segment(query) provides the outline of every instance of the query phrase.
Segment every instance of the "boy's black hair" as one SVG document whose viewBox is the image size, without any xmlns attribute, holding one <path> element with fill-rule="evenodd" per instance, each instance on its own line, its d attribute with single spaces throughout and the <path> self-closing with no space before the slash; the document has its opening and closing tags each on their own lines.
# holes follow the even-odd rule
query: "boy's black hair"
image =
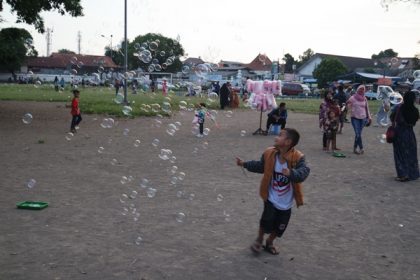
<svg viewBox="0 0 420 280">
<path fill-rule="evenodd" d="M 282 107 L 286 105 L 286 103 L 282 102 L 279 104 L 279 107 Z"/>
<path fill-rule="evenodd" d="M 79 93 L 81 92 L 77 89 L 74 89 L 72 92 L 74 94 Z"/>
<path fill-rule="evenodd" d="M 296 129 L 292 128 L 285 128 L 282 130 L 285 130 L 287 134 L 287 138 L 291 140 L 292 141 L 291 148 L 297 145 L 299 141 L 300 137 L 300 135 Z"/>
<path fill-rule="evenodd" d="M 200 106 L 205 107 L 206 107 L 206 104 L 204 103 L 199 103 Z"/>
</svg>

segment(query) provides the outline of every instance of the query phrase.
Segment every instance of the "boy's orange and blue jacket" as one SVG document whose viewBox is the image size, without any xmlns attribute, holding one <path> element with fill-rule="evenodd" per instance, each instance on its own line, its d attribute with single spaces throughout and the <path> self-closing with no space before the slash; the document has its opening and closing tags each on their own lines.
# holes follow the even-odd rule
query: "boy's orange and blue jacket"
<svg viewBox="0 0 420 280">
<path fill-rule="evenodd" d="M 288 152 L 283 155 L 287 162 L 290 173 L 289 178 L 293 186 L 294 197 L 297 207 L 303 205 L 303 187 L 302 183 L 308 176 L 310 172 L 310 168 L 306 164 L 304 154 L 292 147 Z M 268 199 L 269 187 L 271 183 L 274 169 L 276 156 L 280 153 L 275 147 L 269 147 L 264 152 L 260 160 L 258 161 L 250 161 L 244 162 L 244 166 L 248 171 L 263 174 L 260 185 L 260 196 L 265 202 Z"/>
</svg>

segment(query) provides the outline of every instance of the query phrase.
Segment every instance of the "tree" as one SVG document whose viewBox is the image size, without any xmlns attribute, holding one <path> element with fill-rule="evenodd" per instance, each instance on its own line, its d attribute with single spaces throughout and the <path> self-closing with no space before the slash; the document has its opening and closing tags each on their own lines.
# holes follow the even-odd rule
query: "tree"
<svg viewBox="0 0 420 280">
<path fill-rule="evenodd" d="M 181 70 L 182 64 L 178 57 L 184 55 L 184 50 L 178 41 L 161 35 L 162 34 L 149 33 L 143 36 L 139 35 L 132 42 L 128 42 L 127 48 L 128 56 L 128 69 L 135 69 L 140 68 L 147 72 L 159 71 L 176 73 Z M 119 65 L 124 65 L 124 56 L 125 48 L 124 42 L 122 42 L 120 47 L 116 49 L 112 49 L 112 58 L 115 63 Z M 107 47 L 104 55 L 111 57 L 111 49 Z M 150 65 L 158 66 L 153 68 L 158 68 L 157 70 L 149 69 Z"/>
<path fill-rule="evenodd" d="M 26 56 L 37 56 L 38 54 L 33 45 L 33 39 L 31 35 L 27 30 L 19 28 L 6 28 L 1 30 L 0 31 L 0 64 L 2 69 L 8 71 L 12 74 L 14 79 L 16 80 L 16 76 L 15 71 L 19 70 Z"/>
<path fill-rule="evenodd" d="M 11 11 L 16 13 L 17 17 L 17 23 L 23 22 L 34 26 L 39 32 L 43 33 L 45 32 L 44 21 L 40 14 L 41 12 L 55 10 L 62 15 L 65 15 L 67 11 L 73 17 L 83 16 L 83 10 L 80 4 L 80 0 L 35 0 L 27 1 L 5 0 L 5 2 L 11 6 Z M 3 0 L 0 0 L 0 12 L 4 11 L 3 10 Z"/>
<path fill-rule="evenodd" d="M 314 54 L 313 50 L 309 48 L 309 49 L 306 50 L 303 54 L 299 56 L 299 61 L 297 63 L 297 67 L 299 67 L 305 63 L 313 56 L 314 56 Z"/>
<path fill-rule="evenodd" d="M 66 49 L 60 49 L 59 48 L 58 53 L 65 54 L 76 54 L 76 53 L 70 50 Z"/>
<path fill-rule="evenodd" d="M 292 73 L 294 72 L 293 65 L 297 64 L 296 63 L 296 62 L 292 55 L 288 53 L 286 54 L 285 54 L 283 59 L 282 59 L 285 63 L 285 73 Z"/>
<path fill-rule="evenodd" d="M 370 57 L 373 59 L 378 60 L 384 58 L 388 58 L 397 57 L 398 55 L 399 54 L 392 49 L 387 49 L 383 51 L 381 51 L 377 54 L 374 54 Z"/>
<path fill-rule="evenodd" d="M 334 81 L 337 77 L 344 74 L 348 71 L 347 70 L 345 66 L 341 61 L 336 58 L 325 58 L 315 69 L 313 72 L 313 76 L 318 80 L 318 87 L 324 87 L 326 86 L 328 82 Z"/>
</svg>

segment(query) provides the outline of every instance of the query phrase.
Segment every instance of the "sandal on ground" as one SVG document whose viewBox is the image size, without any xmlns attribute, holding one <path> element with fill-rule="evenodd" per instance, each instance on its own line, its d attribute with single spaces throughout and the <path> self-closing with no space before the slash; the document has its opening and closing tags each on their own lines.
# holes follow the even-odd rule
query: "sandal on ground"
<svg viewBox="0 0 420 280">
<path fill-rule="evenodd" d="M 261 252 L 263 247 L 262 242 L 258 240 L 255 240 L 253 244 L 250 247 L 250 248 L 253 252 L 257 254 Z"/>
<path fill-rule="evenodd" d="M 273 255 L 278 255 L 279 253 L 279 252 L 273 244 L 268 243 L 264 246 L 264 250 L 269 253 Z"/>
<path fill-rule="evenodd" d="M 409 181 L 409 178 L 407 177 L 396 177 L 395 180 L 401 182 L 405 182 Z"/>
</svg>

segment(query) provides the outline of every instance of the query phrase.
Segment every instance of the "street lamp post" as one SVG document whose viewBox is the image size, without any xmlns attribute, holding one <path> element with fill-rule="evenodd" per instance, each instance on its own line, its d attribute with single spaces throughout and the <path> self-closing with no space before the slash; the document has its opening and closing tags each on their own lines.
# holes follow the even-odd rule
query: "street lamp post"
<svg viewBox="0 0 420 280">
<path fill-rule="evenodd" d="M 128 54 L 127 37 L 127 0 L 125 0 L 124 15 L 124 20 L 125 18 L 124 25 L 124 38 L 125 46 L 124 72 L 125 70 L 124 75 L 124 104 L 128 105 L 127 94 L 127 74 L 126 74 L 128 70 L 128 57 L 127 52 Z"/>
</svg>

